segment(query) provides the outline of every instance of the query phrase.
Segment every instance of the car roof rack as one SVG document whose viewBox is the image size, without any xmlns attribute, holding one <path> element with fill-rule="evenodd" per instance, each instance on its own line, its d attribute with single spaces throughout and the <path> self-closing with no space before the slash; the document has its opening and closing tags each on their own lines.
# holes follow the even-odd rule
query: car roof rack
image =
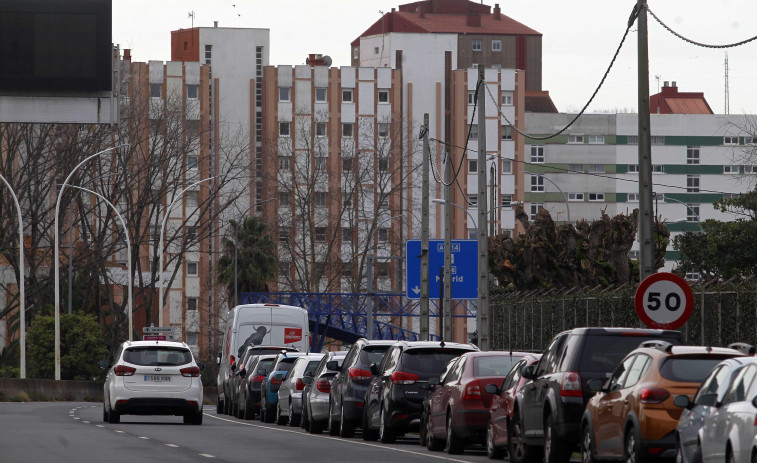
<svg viewBox="0 0 757 463">
<path fill-rule="evenodd" d="M 672 352 L 672 344 L 668 342 L 660 340 L 650 340 L 642 342 L 639 346 L 639 348 L 652 348 L 660 350 L 668 353 Z"/>
<path fill-rule="evenodd" d="M 727 345 L 728 348 L 737 350 L 747 355 L 755 355 L 757 352 L 757 347 L 754 346 L 747 343 L 741 342 L 737 342 Z"/>
</svg>

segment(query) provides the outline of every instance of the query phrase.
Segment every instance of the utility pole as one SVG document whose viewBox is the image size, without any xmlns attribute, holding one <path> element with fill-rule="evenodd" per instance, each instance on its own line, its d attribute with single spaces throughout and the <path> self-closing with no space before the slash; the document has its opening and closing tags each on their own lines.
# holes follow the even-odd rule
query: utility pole
<svg viewBox="0 0 757 463">
<path fill-rule="evenodd" d="M 638 0 L 637 7 L 638 49 L 638 150 L 639 178 L 639 227 L 638 236 L 640 244 L 640 280 L 644 280 L 648 276 L 655 273 L 654 262 L 654 252 L 655 242 L 652 197 L 651 125 L 650 118 L 648 44 L 647 13 L 645 0 Z M 634 21 L 632 17 L 629 21 Z"/>
<path fill-rule="evenodd" d="M 482 351 L 488 351 L 490 338 L 489 313 L 488 248 L 488 240 L 486 224 L 487 218 L 486 179 L 486 122 L 485 77 L 484 66 L 479 63 L 478 70 L 477 94 L 478 120 L 478 224 L 477 230 L 478 238 L 478 293 L 477 316 L 478 346 Z"/>
<path fill-rule="evenodd" d="M 490 179 L 491 183 L 490 188 L 490 194 L 491 214 L 489 228 L 489 236 L 494 236 L 495 232 L 495 218 L 496 210 L 497 206 L 495 198 L 495 190 L 496 184 L 495 180 L 496 176 L 496 172 L 495 163 L 493 162 L 490 168 Z"/>
<path fill-rule="evenodd" d="M 447 341 L 453 341 L 452 334 L 451 292 L 451 210 L 452 206 L 451 199 L 451 168 L 452 160 L 450 151 L 447 148 L 445 157 L 444 180 L 444 198 L 445 202 L 444 233 L 444 261 L 443 274 L 439 274 L 443 279 L 443 306 L 442 310 L 445 321 L 443 327 L 444 339 Z"/>
<path fill-rule="evenodd" d="M 429 295 L 430 293 L 429 284 L 429 180 L 430 146 L 429 145 L 429 113 L 424 113 L 423 140 L 422 183 L 421 228 L 421 244 L 420 307 L 420 340 L 428 341 L 430 332 L 429 329 Z M 412 256 L 407 256 L 408 260 Z"/>
</svg>

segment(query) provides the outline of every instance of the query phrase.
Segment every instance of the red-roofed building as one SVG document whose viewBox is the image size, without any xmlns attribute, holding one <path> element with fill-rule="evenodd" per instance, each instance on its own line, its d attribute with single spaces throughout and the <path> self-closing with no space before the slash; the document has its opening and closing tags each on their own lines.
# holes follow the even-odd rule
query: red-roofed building
<svg viewBox="0 0 757 463">
<path fill-rule="evenodd" d="M 674 80 L 670 86 L 667 80 L 664 84 L 660 93 L 650 96 L 650 112 L 653 114 L 713 114 L 712 110 L 705 98 L 703 92 L 679 92 L 678 88 Z"/>
</svg>

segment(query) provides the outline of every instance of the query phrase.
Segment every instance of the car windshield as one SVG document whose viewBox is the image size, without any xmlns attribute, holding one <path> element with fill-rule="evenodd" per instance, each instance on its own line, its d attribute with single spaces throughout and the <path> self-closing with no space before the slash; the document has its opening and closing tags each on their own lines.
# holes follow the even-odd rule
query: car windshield
<svg viewBox="0 0 757 463">
<path fill-rule="evenodd" d="M 401 362 L 401 370 L 419 375 L 423 377 L 438 376 L 442 371 L 447 363 L 454 358 L 471 350 L 435 348 L 426 349 L 420 348 L 418 349 L 411 349 L 404 352 Z"/>
<path fill-rule="evenodd" d="M 639 347 L 641 343 L 649 338 L 641 336 L 597 335 L 595 336 L 587 336 L 581 359 L 580 370 L 587 372 L 612 372 L 628 353 Z M 659 338 L 653 338 L 668 341 L 675 345 L 680 343 L 677 339 Z"/>
<path fill-rule="evenodd" d="M 519 361 L 522 357 L 514 357 L 510 355 L 503 355 L 501 356 L 486 356 L 474 358 L 474 377 L 505 376 L 509 373 L 515 363 Z"/>
<path fill-rule="evenodd" d="M 296 358 L 286 358 L 281 360 L 280 360 L 278 364 L 276 366 L 276 371 L 279 372 L 287 372 L 291 369 L 293 365 L 296 360 Z"/>
<path fill-rule="evenodd" d="M 256 371 L 262 369 L 264 370 L 266 375 L 270 373 L 271 369 L 273 366 L 275 359 L 271 358 L 272 359 L 267 359 L 261 360 L 258 364 L 256 368 Z"/>
<path fill-rule="evenodd" d="M 314 372 L 320 362 L 320 360 L 313 360 L 308 363 L 304 372 L 302 373 Z"/>
<path fill-rule="evenodd" d="M 694 358 L 691 357 L 679 358 L 674 357 L 665 359 L 660 367 L 660 375 L 668 380 L 682 382 L 695 382 L 700 383 L 704 381 L 717 364 L 724 360 L 724 357 L 718 357 L 709 356 Z"/>
<path fill-rule="evenodd" d="M 144 366 L 176 366 L 188 364 L 192 362 L 192 353 L 187 349 L 179 348 L 159 347 L 149 346 L 147 347 L 138 347 L 130 348 L 125 350 L 123 356 L 124 361 L 132 364 Z"/>
<path fill-rule="evenodd" d="M 388 350 L 390 346 L 386 345 L 387 346 L 367 346 L 361 351 L 360 356 L 360 363 L 365 365 L 369 365 L 373 363 L 380 364 L 384 356 Z"/>
</svg>

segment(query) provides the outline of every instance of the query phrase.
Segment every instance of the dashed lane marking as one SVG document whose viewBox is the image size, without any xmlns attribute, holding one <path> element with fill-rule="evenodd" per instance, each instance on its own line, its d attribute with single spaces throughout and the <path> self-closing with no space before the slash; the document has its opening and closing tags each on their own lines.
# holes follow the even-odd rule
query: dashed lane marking
<svg viewBox="0 0 757 463">
<path fill-rule="evenodd" d="M 150 440 L 150 438 L 145 436 L 140 436 L 137 438 L 145 440 Z"/>
<path fill-rule="evenodd" d="M 179 446 L 175 444 L 167 443 L 166 443 L 163 445 L 174 448 L 179 448 Z"/>
<path fill-rule="evenodd" d="M 207 458 L 215 458 L 215 456 L 207 454 L 205 454 L 201 453 L 197 455 Z"/>
<path fill-rule="evenodd" d="M 90 421 L 83 420 L 82 423 L 89 424 L 90 424 Z"/>
</svg>

